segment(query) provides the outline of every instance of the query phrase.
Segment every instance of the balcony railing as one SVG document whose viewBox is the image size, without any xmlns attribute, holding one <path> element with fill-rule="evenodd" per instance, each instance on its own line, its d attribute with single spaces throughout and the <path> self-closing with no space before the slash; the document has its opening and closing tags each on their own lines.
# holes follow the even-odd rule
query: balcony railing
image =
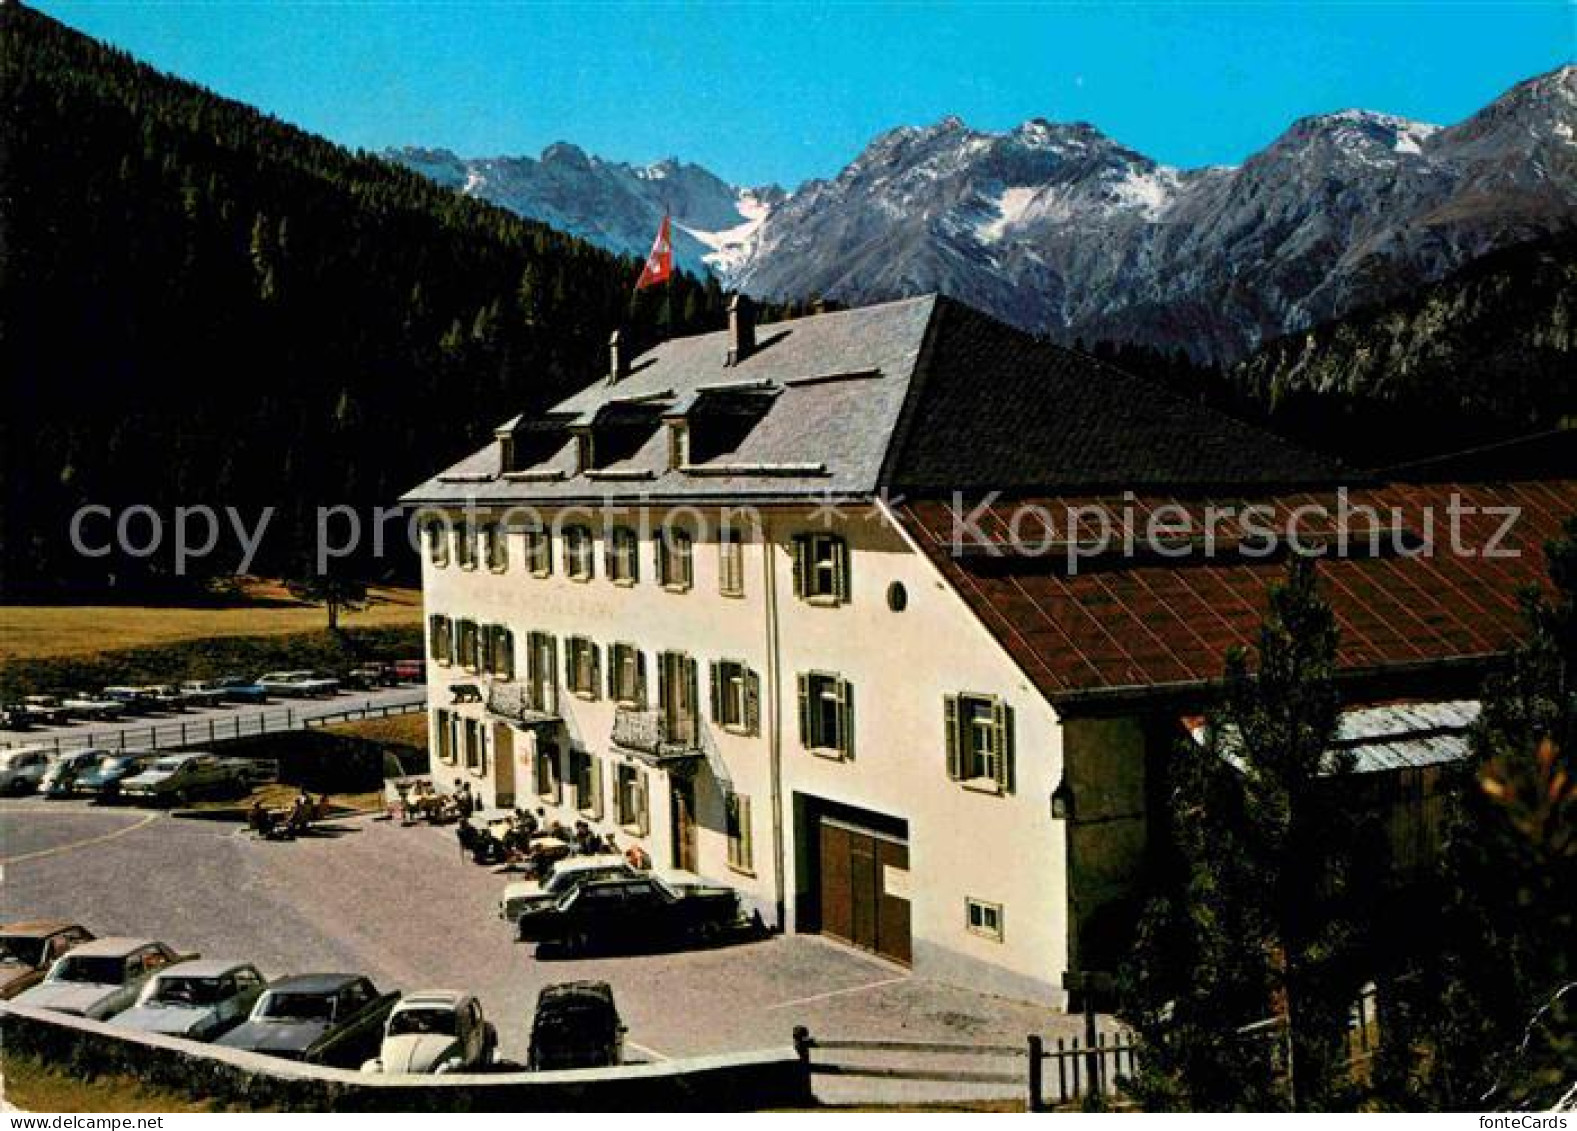
<svg viewBox="0 0 1577 1131">
<path fill-rule="evenodd" d="M 662 710 L 618 707 L 615 712 L 612 738 L 613 744 L 625 749 L 652 755 L 661 759 L 695 756 L 704 753 L 698 737 L 698 722 L 694 716 L 687 716 L 671 721 Z"/>
<path fill-rule="evenodd" d="M 505 721 L 529 725 L 556 721 L 559 717 L 551 690 L 541 697 L 541 702 L 534 700 L 528 683 L 510 681 L 505 683 L 493 682 L 486 686 L 486 709 L 489 714 Z"/>
</svg>

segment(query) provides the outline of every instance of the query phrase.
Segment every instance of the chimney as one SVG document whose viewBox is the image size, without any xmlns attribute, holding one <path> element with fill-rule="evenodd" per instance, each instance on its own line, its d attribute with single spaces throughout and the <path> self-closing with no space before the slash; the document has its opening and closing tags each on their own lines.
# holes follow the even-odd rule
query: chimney
<svg viewBox="0 0 1577 1131">
<path fill-rule="evenodd" d="M 730 344 L 726 364 L 732 366 L 740 363 L 755 351 L 755 314 L 753 301 L 746 295 L 737 292 L 730 300 L 728 308 Z"/>
<path fill-rule="evenodd" d="M 622 331 L 617 329 L 612 332 L 609 341 L 609 367 L 608 384 L 615 384 L 629 375 L 629 359 L 622 343 Z"/>
</svg>

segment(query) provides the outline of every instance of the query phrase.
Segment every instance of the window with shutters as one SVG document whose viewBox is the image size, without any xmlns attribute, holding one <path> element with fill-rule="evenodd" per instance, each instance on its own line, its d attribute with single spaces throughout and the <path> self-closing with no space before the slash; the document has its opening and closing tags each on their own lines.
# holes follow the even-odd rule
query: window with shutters
<svg viewBox="0 0 1577 1131">
<path fill-rule="evenodd" d="M 759 677 L 742 662 L 730 660 L 712 662 L 711 673 L 712 712 L 714 721 L 731 732 L 749 735 L 759 734 L 759 704 L 760 694 Z"/>
<path fill-rule="evenodd" d="M 434 713 L 434 734 L 437 753 L 439 760 L 452 765 L 455 761 L 453 722 L 452 714 L 445 710 L 439 709 Z"/>
<path fill-rule="evenodd" d="M 474 569 L 476 565 L 477 550 L 476 543 L 476 530 L 467 523 L 456 524 L 455 533 L 456 552 L 457 564 L 464 569 Z"/>
<path fill-rule="evenodd" d="M 625 643 L 616 643 L 611 646 L 609 652 L 609 697 L 622 706 L 639 708 L 644 707 L 646 698 L 646 681 L 644 656 L 635 646 Z"/>
<path fill-rule="evenodd" d="M 728 865 L 735 870 L 754 875 L 753 850 L 753 832 L 750 797 L 730 791 L 725 797 L 728 850 Z"/>
<path fill-rule="evenodd" d="M 605 571 L 610 581 L 623 585 L 635 585 L 639 578 L 638 551 L 639 543 L 636 531 L 626 527 L 613 527 L 607 535 Z"/>
<path fill-rule="evenodd" d="M 558 748 L 553 744 L 539 742 L 535 757 L 534 772 L 537 794 L 543 801 L 556 806 L 562 803 L 562 784 Z"/>
<path fill-rule="evenodd" d="M 726 596 L 744 596 L 744 546 L 742 533 L 734 527 L 726 526 L 719 531 L 719 592 Z"/>
<path fill-rule="evenodd" d="M 682 653 L 666 652 L 659 656 L 659 675 L 658 706 L 661 712 L 664 741 L 684 745 L 695 745 L 699 736 L 697 701 L 697 666 L 694 659 Z"/>
<path fill-rule="evenodd" d="M 450 555 L 450 533 L 447 524 L 441 520 L 433 520 L 426 525 L 426 532 L 429 560 L 434 566 L 443 567 L 449 565 Z"/>
<path fill-rule="evenodd" d="M 798 678 L 801 743 L 810 752 L 829 757 L 848 758 L 853 757 L 853 702 L 852 687 L 847 681 L 831 673 L 801 673 Z"/>
<path fill-rule="evenodd" d="M 571 755 L 574 767 L 574 784 L 576 792 L 576 803 L 578 811 L 594 820 L 600 820 L 603 816 L 602 783 L 602 764 L 599 758 L 584 750 L 572 750 Z"/>
<path fill-rule="evenodd" d="M 1014 780 L 1013 749 L 1013 718 L 1011 709 L 999 697 L 975 694 L 962 693 L 946 697 L 944 704 L 948 777 L 971 788 L 1011 794 Z"/>
<path fill-rule="evenodd" d="M 794 578 L 796 595 L 812 604 L 831 605 L 847 603 L 850 599 L 848 546 L 843 538 L 830 534 L 816 533 L 798 536 L 794 543 Z"/>
<path fill-rule="evenodd" d="M 458 622 L 457 639 L 457 660 L 464 669 L 471 672 L 477 672 L 481 669 L 478 628 L 474 621 L 464 619 Z"/>
<path fill-rule="evenodd" d="M 435 614 L 429 617 L 429 629 L 430 655 L 436 663 L 447 666 L 453 662 L 453 631 L 451 619 L 444 616 Z"/>
<path fill-rule="evenodd" d="M 645 776 L 638 767 L 622 764 L 617 767 L 616 818 L 625 831 L 638 836 L 645 836 L 649 829 L 649 819 Z"/>
<path fill-rule="evenodd" d="M 594 699 L 598 697 L 600 650 L 597 645 L 588 638 L 578 636 L 567 639 L 566 664 L 566 683 L 572 693 L 584 699 Z"/>
<path fill-rule="evenodd" d="M 542 578 L 551 576 L 553 556 L 552 550 L 553 544 L 550 532 L 540 529 L 526 530 L 524 537 L 526 561 L 527 567 L 532 576 Z"/>
<path fill-rule="evenodd" d="M 557 642 L 550 634 L 532 631 L 528 636 L 527 667 L 527 688 L 529 705 L 533 710 L 547 714 L 557 714 Z"/>
<path fill-rule="evenodd" d="M 485 772 L 485 758 L 481 725 L 477 719 L 468 719 L 463 720 L 463 740 L 464 764 L 470 770 L 477 773 Z"/>
<path fill-rule="evenodd" d="M 494 572 L 504 572 L 508 566 L 508 553 L 507 536 L 505 531 L 499 524 L 489 524 L 482 527 L 482 543 L 485 560 L 489 569 Z"/>
<path fill-rule="evenodd" d="M 594 576 L 594 546 L 591 531 L 583 526 L 567 526 L 563 530 L 565 568 L 566 574 L 571 580 L 588 581 Z"/>
<path fill-rule="evenodd" d="M 657 577 L 659 584 L 670 591 L 686 591 L 693 585 L 692 538 L 686 531 L 677 529 L 664 529 L 657 532 L 654 538 Z"/>
<path fill-rule="evenodd" d="M 485 670 L 497 679 L 504 680 L 513 680 L 515 672 L 513 632 L 504 626 L 489 626 L 485 630 L 487 641 Z"/>
</svg>

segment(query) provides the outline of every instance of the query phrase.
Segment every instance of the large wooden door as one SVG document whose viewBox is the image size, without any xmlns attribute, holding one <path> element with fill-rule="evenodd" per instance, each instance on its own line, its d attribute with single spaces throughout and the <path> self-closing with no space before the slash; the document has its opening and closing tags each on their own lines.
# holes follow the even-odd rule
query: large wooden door
<svg viewBox="0 0 1577 1131">
<path fill-rule="evenodd" d="M 819 900 L 822 932 L 829 936 L 906 964 L 912 960 L 908 890 L 908 846 L 903 842 L 823 819 L 819 831 L 820 865 Z"/>
<path fill-rule="evenodd" d="M 673 866 L 679 870 L 696 871 L 698 864 L 697 837 L 694 783 L 690 778 L 671 778 L 670 794 L 671 802 L 672 852 Z"/>
</svg>

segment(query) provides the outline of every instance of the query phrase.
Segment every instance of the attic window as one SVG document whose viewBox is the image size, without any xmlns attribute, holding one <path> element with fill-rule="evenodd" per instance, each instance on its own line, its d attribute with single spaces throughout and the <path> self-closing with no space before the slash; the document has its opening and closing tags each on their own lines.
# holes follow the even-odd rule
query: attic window
<svg viewBox="0 0 1577 1131">
<path fill-rule="evenodd" d="M 563 450 L 570 438 L 567 422 L 561 419 L 541 418 L 518 422 L 508 429 L 501 429 L 497 432 L 501 448 L 501 471 L 506 474 L 517 473 L 547 463 Z"/>
<path fill-rule="evenodd" d="M 750 433 L 772 408 L 776 393 L 772 390 L 754 388 L 706 391 L 699 394 L 686 416 L 688 464 L 701 464 L 736 453 Z"/>
<path fill-rule="evenodd" d="M 581 446 L 580 471 L 601 470 L 630 459 L 654 436 L 662 424 L 661 405 L 657 403 L 624 401 L 608 403 L 598 410 L 590 426 L 580 432 Z"/>
</svg>

